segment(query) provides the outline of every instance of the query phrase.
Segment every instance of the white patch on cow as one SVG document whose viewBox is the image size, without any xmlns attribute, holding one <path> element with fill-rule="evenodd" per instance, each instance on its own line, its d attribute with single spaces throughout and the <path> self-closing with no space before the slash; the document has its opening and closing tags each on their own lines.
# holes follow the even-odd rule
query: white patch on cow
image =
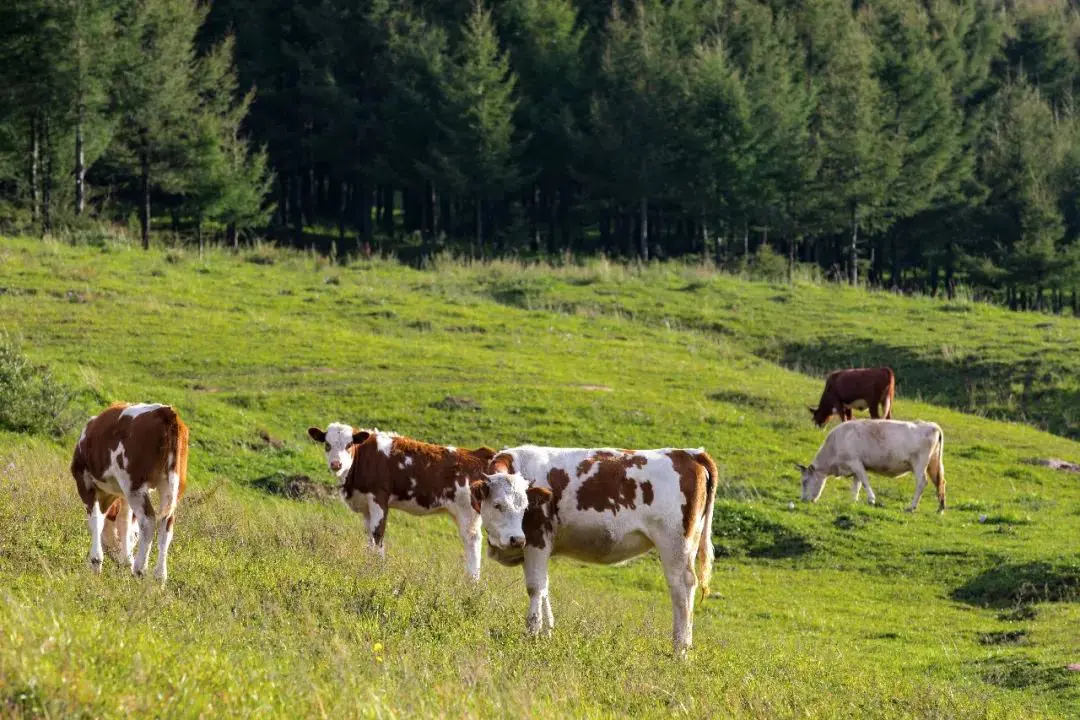
<svg viewBox="0 0 1080 720">
<path fill-rule="evenodd" d="M 81 450 L 84 441 L 86 436 L 86 430 L 89 425 L 83 427 L 83 429 L 77 442 L 76 447 L 77 449 Z"/>
<path fill-rule="evenodd" d="M 458 449 L 454 446 L 446 446 L 446 450 L 450 453 L 455 453 Z"/>
<path fill-rule="evenodd" d="M 353 463 L 353 458 L 349 447 L 352 443 L 353 433 L 352 426 L 341 423 L 332 423 L 327 427 L 325 442 L 330 447 L 325 450 L 329 469 L 340 479 L 345 479 Z M 335 462 L 339 464 L 338 468 L 334 469 Z"/>
<path fill-rule="evenodd" d="M 523 546 L 525 538 L 522 526 L 523 518 L 528 506 L 527 492 L 529 484 L 520 474 L 497 473 L 487 477 L 487 497 L 481 502 L 481 515 L 489 543 L 498 549 L 519 548 Z"/>
<path fill-rule="evenodd" d="M 110 452 L 110 464 L 97 483 L 116 495 L 123 494 L 126 498 L 131 491 L 131 479 L 127 469 L 128 464 L 124 445 L 121 441 L 114 450 Z"/>
<path fill-rule="evenodd" d="M 392 448 L 394 435 L 390 433 L 380 432 L 376 432 L 376 437 L 377 449 L 389 458 Z"/>
<path fill-rule="evenodd" d="M 105 522 L 105 517 L 98 503 L 94 502 L 88 515 L 88 526 L 91 537 L 91 546 L 89 560 L 92 570 L 96 573 L 100 573 L 103 560 L 102 535 Z"/>
<path fill-rule="evenodd" d="M 145 413 L 157 410 L 167 406 L 160 404 L 148 404 L 141 403 L 128 406 L 122 411 L 120 417 L 129 417 L 134 418 Z"/>
<path fill-rule="evenodd" d="M 407 467 L 413 464 L 413 458 L 410 456 L 405 456 L 405 457 L 403 461 L 403 467 Z"/>
</svg>

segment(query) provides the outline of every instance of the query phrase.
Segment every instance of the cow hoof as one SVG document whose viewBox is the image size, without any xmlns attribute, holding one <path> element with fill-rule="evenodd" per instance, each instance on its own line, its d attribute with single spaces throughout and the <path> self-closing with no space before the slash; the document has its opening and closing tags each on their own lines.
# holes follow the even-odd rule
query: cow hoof
<svg viewBox="0 0 1080 720">
<path fill-rule="evenodd" d="M 914 513 L 916 508 L 912 506 L 909 506 L 905 508 L 905 512 L 910 513 Z"/>
<path fill-rule="evenodd" d="M 90 568 L 94 574 L 101 574 L 102 570 L 103 560 L 101 559 L 91 558 L 89 561 Z"/>
</svg>

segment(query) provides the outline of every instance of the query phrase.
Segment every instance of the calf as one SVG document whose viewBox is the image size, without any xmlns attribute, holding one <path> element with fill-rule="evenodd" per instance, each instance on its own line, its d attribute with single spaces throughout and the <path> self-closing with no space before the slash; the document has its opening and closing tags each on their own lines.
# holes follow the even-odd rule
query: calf
<svg viewBox="0 0 1080 720">
<path fill-rule="evenodd" d="M 167 554 L 173 535 L 176 508 L 186 486 L 188 430 L 174 409 L 166 405 L 116 403 L 88 421 L 76 445 L 71 465 L 71 472 L 87 511 L 91 542 L 89 561 L 93 571 L 100 574 L 103 558 L 103 532 L 106 528 L 106 512 L 114 518 L 115 530 L 110 522 L 108 544 L 120 543 L 120 559 L 138 576 L 144 575 L 156 524 L 158 533 L 159 553 L 154 575 L 164 582 L 167 577 Z M 160 508 L 155 512 L 150 500 L 150 490 L 157 490 Z M 138 543 L 138 554 L 133 558 L 133 544 Z M 138 523 L 138 534 L 134 533 L 133 522 Z"/>
<path fill-rule="evenodd" d="M 939 503 L 938 512 L 944 512 L 946 505 L 946 488 L 943 464 L 943 432 L 936 423 L 920 422 L 857 420 L 837 426 L 826 438 L 809 467 L 795 465 L 802 473 L 802 500 L 816 502 L 822 493 L 827 476 L 852 476 L 853 500 L 857 501 L 860 488 L 865 487 L 869 504 L 876 504 L 876 497 L 869 483 L 867 471 L 896 478 L 912 471 L 916 478 L 916 489 L 909 511 L 915 511 L 925 487 L 927 474 L 936 486 Z"/>
<path fill-rule="evenodd" d="M 567 555 L 583 561 L 604 564 L 620 563 L 656 547 L 663 566 L 673 606 L 673 643 L 676 656 L 683 656 L 692 643 L 692 625 L 695 588 L 700 580 L 703 597 L 707 595 L 713 560 L 711 529 L 717 474 L 715 463 L 704 451 L 672 449 L 637 451 L 605 449 L 566 449 L 526 446 L 501 451 L 491 462 L 492 475 L 472 484 L 474 507 L 481 513 L 489 544 L 489 555 L 504 565 L 524 564 L 526 588 L 531 600 L 525 627 L 532 634 L 552 630 L 553 620 L 548 591 L 548 561 L 552 555 Z"/>
<path fill-rule="evenodd" d="M 817 408 L 809 408 L 814 421 L 818 427 L 823 427 L 835 412 L 843 422 L 852 418 L 852 409 L 869 410 L 871 417 L 876 419 L 883 415 L 885 419 L 891 419 L 891 410 L 895 387 L 895 377 L 891 368 L 886 367 L 837 370 L 831 373 L 828 377 Z M 879 404 L 882 408 L 879 416 Z"/>
<path fill-rule="evenodd" d="M 369 542 L 382 554 L 387 512 L 391 508 L 403 510 L 413 515 L 426 515 L 442 511 L 448 512 L 456 523 L 464 549 L 466 573 L 474 580 L 479 580 L 481 547 L 481 521 L 471 501 L 470 483 L 482 477 L 482 472 L 495 454 L 489 447 L 467 450 L 424 443 L 392 433 L 358 429 L 342 423 L 333 423 L 324 431 L 316 427 L 308 428 L 308 434 L 314 441 L 323 443 L 330 469 L 342 482 L 338 491 L 351 510 L 364 514 Z"/>
</svg>

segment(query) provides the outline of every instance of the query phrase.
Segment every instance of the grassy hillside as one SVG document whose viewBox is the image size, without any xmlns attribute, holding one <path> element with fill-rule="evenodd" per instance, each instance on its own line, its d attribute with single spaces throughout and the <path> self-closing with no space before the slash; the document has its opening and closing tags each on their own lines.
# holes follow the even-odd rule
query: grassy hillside
<svg viewBox="0 0 1080 720">
<path fill-rule="evenodd" d="M 479 715 L 668 716 L 1071 717 L 1080 709 L 1080 675 L 1064 668 L 1080 659 L 1080 478 L 1025 463 L 1032 458 L 1080 458 L 1080 444 L 1024 425 L 995 422 L 956 409 L 1000 414 L 1046 392 L 1024 417 L 1067 434 L 1076 426 L 1062 411 L 1077 382 L 1069 371 L 1078 323 L 830 288 L 758 284 L 675 266 L 634 270 L 600 264 L 555 270 L 500 264 L 469 267 L 447 263 L 423 272 L 380 261 L 336 266 L 319 257 L 262 250 L 241 256 L 59 246 L 27 240 L 0 240 L 0 324 L 75 392 L 71 404 L 84 415 L 115 399 L 166 401 L 178 407 L 192 430 L 191 485 L 180 511 L 165 590 L 127 577 L 113 564 L 98 578 L 87 571 L 85 517 L 66 469 L 77 427 L 61 442 L 0 431 L 0 708 L 7 714 L 322 716 Z M 526 598 L 520 570 L 485 561 L 479 588 L 464 582 L 456 536 L 449 521 L 390 514 L 385 564 L 363 552 L 361 522 L 338 502 L 288 500 L 271 492 L 287 474 L 329 481 L 320 450 L 305 438 L 307 425 L 342 420 L 456 445 L 536 443 L 651 447 L 705 446 L 723 475 L 715 525 L 718 553 L 714 597 L 698 609 L 694 650 L 685 664 L 670 658 L 670 606 L 659 565 L 652 555 L 617 568 L 556 561 L 551 578 L 555 636 L 539 643 L 523 637 Z M 887 359 L 900 373 L 897 417 L 932 419 L 942 424 L 951 511 L 938 517 L 929 501 L 914 515 L 901 512 L 913 489 L 911 478 L 873 482 L 884 507 L 853 506 L 846 482 L 831 482 L 820 504 L 787 509 L 799 490 L 793 462 L 807 462 L 823 438 L 804 409 L 820 393 L 820 370 L 849 359 Z M 1034 363 L 1049 370 L 1020 390 Z"/>
</svg>

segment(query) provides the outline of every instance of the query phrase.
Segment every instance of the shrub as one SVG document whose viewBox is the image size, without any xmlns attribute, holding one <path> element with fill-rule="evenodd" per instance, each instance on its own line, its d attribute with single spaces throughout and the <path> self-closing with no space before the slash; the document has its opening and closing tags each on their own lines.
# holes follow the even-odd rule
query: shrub
<svg viewBox="0 0 1080 720">
<path fill-rule="evenodd" d="M 69 392 L 53 378 L 48 367 L 32 364 L 17 342 L 4 333 L 0 333 L 0 428 L 17 432 L 32 433 L 60 436 L 70 429 L 73 424 Z"/>
</svg>

